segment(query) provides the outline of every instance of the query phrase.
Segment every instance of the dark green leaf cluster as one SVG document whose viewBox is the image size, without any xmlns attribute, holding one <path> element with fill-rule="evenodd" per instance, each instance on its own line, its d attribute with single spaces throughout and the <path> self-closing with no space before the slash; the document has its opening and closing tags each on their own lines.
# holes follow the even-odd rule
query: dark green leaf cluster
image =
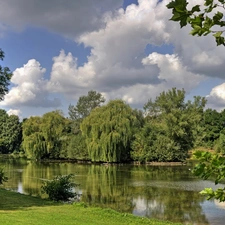
<svg viewBox="0 0 225 225">
<path fill-rule="evenodd" d="M 202 119 L 203 115 L 203 111 L 206 101 L 204 98 L 199 97 L 195 97 L 193 102 L 189 101 L 185 103 L 185 91 L 174 88 L 166 92 L 162 92 L 153 102 L 151 99 L 145 104 L 144 108 L 146 117 L 145 118 L 145 123 L 142 129 L 135 133 L 135 138 L 132 144 L 132 150 L 131 155 L 134 160 L 143 161 L 183 161 L 187 158 L 188 150 L 194 147 L 196 138 L 199 134 L 198 129 L 199 123 Z"/>
<path fill-rule="evenodd" d="M 77 186 L 77 184 L 75 184 L 70 180 L 73 178 L 73 174 L 68 174 L 70 175 L 62 175 L 56 176 L 53 180 L 49 181 L 45 181 L 43 186 L 42 187 L 42 192 L 47 194 L 50 200 L 57 201 L 67 201 L 71 199 L 74 199 L 77 195 L 76 191 L 75 193 L 73 189 L 73 188 Z"/>
<path fill-rule="evenodd" d="M 21 124 L 19 120 L 19 117 L 15 115 L 11 115 L 9 116 L 5 110 L 1 110 L 0 108 L 0 153 L 8 154 L 20 150 L 20 146 L 22 141 L 22 128 Z"/>
<path fill-rule="evenodd" d="M 12 73 L 11 73 L 9 68 L 7 67 L 2 67 L 0 64 L 0 101 L 3 100 L 5 94 L 7 94 L 9 89 L 8 90 L 9 83 L 10 85 L 10 80 L 12 76 Z M 3 51 L 2 50 L 1 48 L 0 51 L 0 60 L 3 60 L 5 56 Z"/>
<path fill-rule="evenodd" d="M 220 28 L 225 26 L 224 16 L 223 12 L 225 8 L 225 1 L 223 0 L 213 1 L 215 0 L 205 0 L 204 9 L 201 9 L 201 5 L 195 5 L 190 10 L 187 8 L 188 2 L 187 0 L 176 0 L 170 2 L 167 6 L 167 8 L 172 9 L 173 16 L 171 18 L 172 21 L 175 21 L 180 23 L 181 28 L 189 24 L 191 25 L 192 29 L 190 34 L 192 35 L 205 36 L 212 33 L 215 38 L 217 45 L 225 45 L 225 40 L 223 34 L 224 30 Z"/>
<path fill-rule="evenodd" d="M 70 119 L 75 120 L 82 119 L 88 116 L 93 109 L 97 107 L 99 107 L 105 102 L 105 98 L 103 97 L 101 93 L 96 93 L 98 92 L 92 90 L 88 92 L 87 96 L 81 96 L 78 101 L 76 106 L 74 106 L 70 104 L 69 109 L 69 113 Z"/>
</svg>

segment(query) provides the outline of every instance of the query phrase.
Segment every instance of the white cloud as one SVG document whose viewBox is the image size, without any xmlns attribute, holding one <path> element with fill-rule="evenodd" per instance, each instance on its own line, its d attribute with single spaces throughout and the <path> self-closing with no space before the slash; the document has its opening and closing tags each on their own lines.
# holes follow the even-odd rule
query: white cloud
<svg viewBox="0 0 225 225">
<path fill-rule="evenodd" d="M 58 93 L 63 95 L 68 99 L 77 99 L 92 89 L 103 93 L 108 99 L 121 98 L 134 106 L 141 107 L 150 98 L 154 98 L 162 91 L 175 87 L 179 89 L 184 88 L 188 93 L 195 88 L 208 76 L 224 77 L 225 65 L 224 47 L 216 47 L 213 37 L 193 37 L 189 35 L 190 27 L 180 29 L 179 24 L 169 21 L 172 12 L 165 7 L 168 1 L 148 0 L 139 0 L 139 5 L 130 5 L 126 9 L 118 8 L 122 1 L 100 0 L 95 6 L 91 0 L 85 0 L 81 2 L 68 0 L 66 5 L 59 0 L 54 1 L 22 0 L 11 8 L 12 0 L 4 1 L 6 12 L 0 12 L 0 20 L 13 27 L 20 28 L 30 24 L 34 26 L 43 27 L 75 40 L 79 43 L 91 48 L 91 52 L 85 64 L 80 67 L 71 53 L 66 53 L 62 50 L 59 55 L 54 57 L 49 81 L 44 79 L 45 71 L 36 60 L 31 60 L 23 67 L 16 70 L 12 79 L 14 86 L 1 104 L 9 106 L 14 105 L 19 105 L 49 107 L 59 106 L 60 102 L 56 99 L 50 100 L 49 93 Z M 162 54 L 155 52 L 146 55 L 145 51 L 146 45 L 160 46 L 165 44 L 174 45 L 174 54 Z M 218 96 L 220 95 L 211 93 L 210 96 Z M 111 12 L 104 13 L 110 8 Z M 197 2 L 192 0 L 191 5 Z"/>
<path fill-rule="evenodd" d="M 218 110 L 219 111 L 225 108 L 225 83 L 222 84 L 217 86 L 213 88 L 208 96 L 206 96 L 207 100 L 207 106 L 210 108 L 214 108 Z"/>
<path fill-rule="evenodd" d="M 147 57 L 143 59 L 143 64 L 148 65 L 157 64 L 160 70 L 159 77 L 159 78 L 165 81 L 165 86 L 168 86 L 168 88 L 176 87 L 179 88 L 184 88 L 188 92 L 195 87 L 198 86 L 199 83 L 205 79 L 204 76 L 190 72 L 187 67 L 183 65 L 182 61 L 179 57 L 178 55 L 172 54 L 173 55 L 165 54 L 165 55 L 154 52 Z"/>
<path fill-rule="evenodd" d="M 21 110 L 17 109 L 11 109 L 7 111 L 7 114 L 10 115 L 15 115 L 20 116 L 21 114 Z"/>
<path fill-rule="evenodd" d="M 0 105 L 4 106 L 13 107 L 23 106 L 42 107 L 56 107 L 61 104 L 59 99 L 48 99 L 47 81 L 43 79 L 46 70 L 39 65 L 41 64 L 34 59 L 30 60 L 22 68 L 18 68 L 14 71 L 12 76 L 11 81 L 14 85 L 10 90 L 8 94 L 5 95 L 4 101 L 0 102 Z"/>
</svg>

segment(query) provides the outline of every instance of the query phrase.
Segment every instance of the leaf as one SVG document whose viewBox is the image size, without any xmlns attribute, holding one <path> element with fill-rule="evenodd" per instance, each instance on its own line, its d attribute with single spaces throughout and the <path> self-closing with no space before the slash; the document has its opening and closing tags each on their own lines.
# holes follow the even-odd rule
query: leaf
<svg viewBox="0 0 225 225">
<path fill-rule="evenodd" d="M 195 5 L 192 9 L 191 11 L 192 13 L 196 12 L 200 12 L 200 5 Z"/>
<path fill-rule="evenodd" d="M 220 36 L 219 36 L 217 37 L 216 38 L 217 46 L 222 45 L 224 45 L 225 47 L 225 41 L 224 37 Z"/>
<path fill-rule="evenodd" d="M 180 21 L 181 17 L 181 14 L 177 12 L 176 11 L 170 20 L 176 21 Z"/>
<path fill-rule="evenodd" d="M 213 0 L 205 0 L 205 4 L 203 5 L 207 6 L 211 5 L 213 2 Z"/>
<path fill-rule="evenodd" d="M 218 12 L 213 16 L 213 20 L 216 22 L 220 21 L 223 17 L 223 13 L 219 12 Z"/>
<path fill-rule="evenodd" d="M 170 3 L 166 5 L 168 9 L 175 8 L 175 6 L 178 4 L 174 1 L 171 1 Z"/>
</svg>

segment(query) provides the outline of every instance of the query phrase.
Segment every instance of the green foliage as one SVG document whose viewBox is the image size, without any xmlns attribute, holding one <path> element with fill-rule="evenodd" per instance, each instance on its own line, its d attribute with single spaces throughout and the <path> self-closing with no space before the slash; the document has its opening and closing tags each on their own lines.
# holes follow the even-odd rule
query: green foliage
<svg viewBox="0 0 225 225">
<path fill-rule="evenodd" d="M 5 94 L 7 94 L 9 89 L 8 90 L 9 83 L 10 85 L 10 80 L 12 76 L 12 74 L 9 69 L 8 67 L 2 67 L 0 64 L 0 101 L 3 100 Z M 1 48 L 0 51 L 0 60 L 3 60 L 5 56 L 3 51 L 2 50 Z"/>
<path fill-rule="evenodd" d="M 208 147 L 213 148 L 220 135 L 221 130 L 222 131 L 224 122 L 222 117 L 220 113 L 215 110 L 209 109 L 207 109 L 204 113 L 203 122 L 202 120 L 202 125 L 204 128 L 205 129 L 203 141 L 206 145 Z"/>
<path fill-rule="evenodd" d="M 74 187 L 78 185 L 71 182 L 71 180 L 73 178 L 73 174 L 68 174 L 70 175 L 62 175 L 56 176 L 53 180 L 49 181 L 45 181 L 43 186 L 42 187 L 42 191 L 48 195 L 50 200 L 57 201 L 67 201 L 72 198 L 75 198 L 77 195 L 73 190 Z"/>
<path fill-rule="evenodd" d="M 85 118 L 81 124 L 81 130 L 86 140 L 89 156 L 93 162 L 119 162 L 124 161 L 129 159 L 130 144 L 133 136 L 132 128 L 135 123 L 136 118 L 130 106 L 125 103 L 121 100 L 113 100 L 106 105 L 96 109 L 91 112 L 89 116 Z"/>
<path fill-rule="evenodd" d="M 217 185 L 220 181 L 224 180 L 225 176 L 225 158 L 222 156 L 218 154 L 213 154 L 209 152 L 205 152 L 197 151 L 193 154 L 199 161 L 199 163 L 194 167 L 193 172 L 195 175 L 200 177 L 205 180 L 211 178 L 215 180 L 215 184 Z M 221 202 L 225 202 L 225 188 L 219 188 L 215 191 L 211 188 L 205 188 L 204 190 L 200 192 L 202 194 L 208 197 L 206 198 L 209 199 L 215 198 Z"/>
<path fill-rule="evenodd" d="M 146 116 L 146 125 L 138 135 L 137 133 L 137 138 L 143 142 L 146 160 L 153 161 L 182 161 L 186 159 L 188 151 L 194 146 L 195 140 L 198 134 L 197 129 L 199 123 L 202 119 L 203 113 L 203 109 L 205 105 L 206 101 L 204 98 L 199 97 L 194 97 L 194 101 L 192 103 L 191 101 L 185 102 L 185 91 L 174 88 L 167 92 L 163 92 L 156 98 L 154 102 L 150 99 L 145 105 L 144 108 Z M 138 152 L 137 147 L 134 151 Z"/>
<path fill-rule="evenodd" d="M 215 38 L 217 45 L 225 45 L 225 40 L 223 34 L 224 30 L 220 28 L 225 26 L 225 23 L 223 13 L 225 6 L 225 1 L 223 0 L 216 1 L 212 0 L 204 0 L 204 9 L 199 5 L 195 5 L 190 9 L 188 9 L 188 0 L 175 0 L 170 2 L 167 6 L 167 8 L 172 9 L 173 16 L 171 18 L 172 21 L 175 21 L 180 23 L 181 28 L 189 24 L 191 25 L 192 29 L 190 33 L 192 35 L 205 36 L 212 33 Z"/>
<path fill-rule="evenodd" d="M 63 141 L 68 141 L 63 137 L 69 132 L 67 129 L 70 122 L 65 118 L 63 116 L 60 111 L 54 111 L 45 114 L 41 117 L 31 117 L 23 122 L 23 141 L 22 145 L 27 157 L 30 158 L 40 159 L 45 158 L 51 158 L 58 159 L 61 151 L 64 151 L 63 147 L 66 146 Z"/>
<path fill-rule="evenodd" d="M 69 113 L 70 119 L 75 120 L 82 119 L 86 117 L 87 117 L 94 108 L 99 107 L 105 102 L 105 98 L 103 97 L 101 93 L 96 93 L 98 92 L 92 90 L 90 91 L 89 91 L 87 96 L 81 96 L 78 101 L 76 106 L 70 105 L 69 108 Z"/>
<path fill-rule="evenodd" d="M 47 155 L 51 158 L 55 158 L 55 159 L 59 158 L 60 153 L 62 146 L 62 144 L 63 140 L 61 139 L 64 133 L 66 133 L 67 123 L 68 125 L 67 121 L 60 112 L 56 111 L 55 111 L 44 114 L 42 118 L 42 127 L 41 125 L 42 134 L 45 140 L 46 145 Z"/>
<path fill-rule="evenodd" d="M 0 109 L 0 152 L 6 154 L 11 153 L 14 151 L 19 151 L 20 145 L 22 141 L 22 129 L 21 124 L 19 120 L 18 116 L 14 115 L 9 116 L 6 112 L 5 110 Z"/>
<path fill-rule="evenodd" d="M 8 177 L 6 176 L 5 175 L 4 169 L 2 168 L 0 168 L 0 185 L 4 183 L 2 182 L 7 182 L 8 181 Z"/>
<path fill-rule="evenodd" d="M 79 133 L 75 135 L 73 134 L 70 135 L 68 141 L 67 140 L 68 144 L 66 150 L 66 157 L 61 157 L 64 158 L 74 159 L 81 160 L 90 160 L 88 156 L 88 152 L 84 136 L 83 137 L 80 131 Z"/>
<path fill-rule="evenodd" d="M 223 154 L 224 156 L 225 152 L 225 134 L 221 133 L 217 142 L 216 148 L 217 146 L 216 150 L 217 152 Z"/>
</svg>

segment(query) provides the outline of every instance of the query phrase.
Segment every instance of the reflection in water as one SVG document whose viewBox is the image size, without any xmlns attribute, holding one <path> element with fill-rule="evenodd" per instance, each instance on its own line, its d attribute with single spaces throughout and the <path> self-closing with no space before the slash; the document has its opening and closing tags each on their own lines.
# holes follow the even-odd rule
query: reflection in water
<svg viewBox="0 0 225 225">
<path fill-rule="evenodd" d="M 18 182 L 18 187 L 17 192 L 23 194 L 24 193 L 23 188 L 23 186 L 21 182 Z"/>
<path fill-rule="evenodd" d="M 109 166 L 99 165 L 83 165 L 68 163 L 33 162 L 31 161 L 9 159 L 11 160 L 0 161 L 0 166 L 4 166 L 9 178 L 8 182 L 4 184 L 4 187 L 19 192 L 32 195 L 41 195 L 41 188 L 43 181 L 51 179 L 57 175 L 75 174 L 75 183 L 80 184 L 75 191 L 82 194 L 81 200 L 91 204 L 106 207 L 110 207 L 119 211 L 132 213 L 141 216 L 151 217 L 189 224 L 204 225 L 208 224 L 215 225 L 222 225 L 225 210 L 223 205 L 213 201 L 206 201 L 198 192 L 205 187 L 214 187 L 213 182 L 207 181 L 202 181 L 192 176 L 188 166 L 176 166 L 172 167 L 162 166 L 153 166 L 141 165 L 137 166 L 129 165 L 113 165 Z"/>
</svg>

